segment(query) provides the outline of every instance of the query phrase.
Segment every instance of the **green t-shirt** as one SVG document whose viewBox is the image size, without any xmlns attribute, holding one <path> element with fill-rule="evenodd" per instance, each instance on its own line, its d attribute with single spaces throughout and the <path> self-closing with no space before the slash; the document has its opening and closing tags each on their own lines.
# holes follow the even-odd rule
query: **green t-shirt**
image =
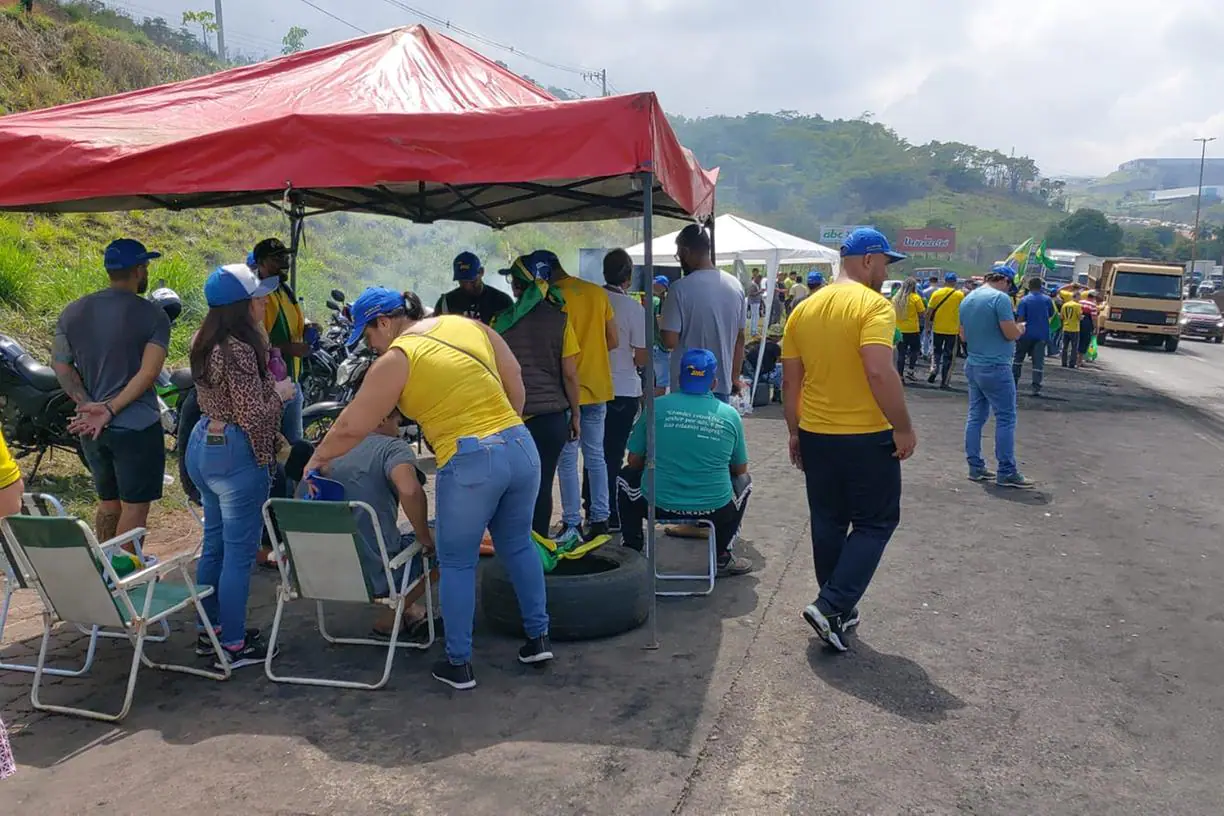
<svg viewBox="0 0 1224 816">
<path fill-rule="evenodd" d="M 730 466 L 746 464 L 748 460 L 742 421 L 737 411 L 711 394 L 693 395 L 682 392 L 675 392 L 655 400 L 656 458 L 656 499 L 658 506 L 674 511 L 697 512 L 717 509 L 729 503 L 733 496 Z M 643 414 L 634 425 L 628 444 L 629 453 L 645 456 L 646 432 Z"/>
</svg>

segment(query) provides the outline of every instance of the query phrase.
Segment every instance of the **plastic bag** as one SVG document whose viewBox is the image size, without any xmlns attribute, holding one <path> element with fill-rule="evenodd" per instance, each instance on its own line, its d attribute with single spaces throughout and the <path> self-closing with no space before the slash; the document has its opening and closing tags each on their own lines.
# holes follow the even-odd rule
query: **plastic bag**
<svg viewBox="0 0 1224 816">
<path fill-rule="evenodd" d="M 1098 345 L 1096 336 L 1094 335 L 1091 339 L 1090 343 L 1084 357 L 1086 361 L 1092 362 L 1097 360 L 1098 356 Z"/>
</svg>

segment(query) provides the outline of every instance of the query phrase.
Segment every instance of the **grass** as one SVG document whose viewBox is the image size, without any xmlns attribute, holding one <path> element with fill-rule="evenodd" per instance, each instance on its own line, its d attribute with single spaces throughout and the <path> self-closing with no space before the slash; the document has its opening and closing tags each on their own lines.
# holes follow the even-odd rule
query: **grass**
<svg viewBox="0 0 1224 816">
<path fill-rule="evenodd" d="M 929 219 L 941 219 L 950 223 L 957 229 L 957 254 L 962 259 L 953 263 L 968 263 L 965 259 L 972 251 L 973 246 L 980 242 L 979 262 L 969 267 L 980 269 L 1003 257 L 1016 245 L 1030 236 L 1043 236 L 1049 226 L 1065 216 L 1063 212 L 1036 204 L 1029 204 L 1001 194 L 984 193 L 970 194 L 942 190 L 934 195 L 911 202 L 904 207 L 887 212 L 912 225 L 926 224 Z M 923 261 L 921 265 L 940 265 L 932 259 L 930 264 Z"/>
</svg>

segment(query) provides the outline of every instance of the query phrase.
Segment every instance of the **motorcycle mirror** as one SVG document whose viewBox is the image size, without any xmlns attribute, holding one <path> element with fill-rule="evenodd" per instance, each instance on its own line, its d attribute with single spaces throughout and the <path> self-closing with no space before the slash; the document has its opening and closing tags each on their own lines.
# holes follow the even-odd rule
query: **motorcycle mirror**
<svg viewBox="0 0 1224 816">
<path fill-rule="evenodd" d="M 328 309 L 335 312 L 340 312 L 340 306 L 332 300 L 328 299 L 325 304 Z"/>
<path fill-rule="evenodd" d="M 344 303 L 346 299 L 344 293 L 337 289 L 333 289 L 330 293 L 333 300 L 339 303 Z"/>
</svg>

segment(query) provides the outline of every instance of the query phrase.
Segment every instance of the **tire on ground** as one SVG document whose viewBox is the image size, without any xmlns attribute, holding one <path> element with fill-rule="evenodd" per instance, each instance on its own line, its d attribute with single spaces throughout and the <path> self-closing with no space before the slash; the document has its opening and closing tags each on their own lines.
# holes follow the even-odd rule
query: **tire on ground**
<svg viewBox="0 0 1224 816">
<path fill-rule="evenodd" d="M 551 639 L 559 641 L 578 641 L 613 636 L 640 627 L 647 619 L 652 588 L 646 559 L 636 551 L 609 542 L 576 561 L 562 560 L 554 572 L 545 576 Z M 481 606 L 485 620 L 496 632 L 516 637 L 524 636 L 519 606 L 511 581 L 499 558 L 483 558 L 480 567 Z"/>
</svg>

